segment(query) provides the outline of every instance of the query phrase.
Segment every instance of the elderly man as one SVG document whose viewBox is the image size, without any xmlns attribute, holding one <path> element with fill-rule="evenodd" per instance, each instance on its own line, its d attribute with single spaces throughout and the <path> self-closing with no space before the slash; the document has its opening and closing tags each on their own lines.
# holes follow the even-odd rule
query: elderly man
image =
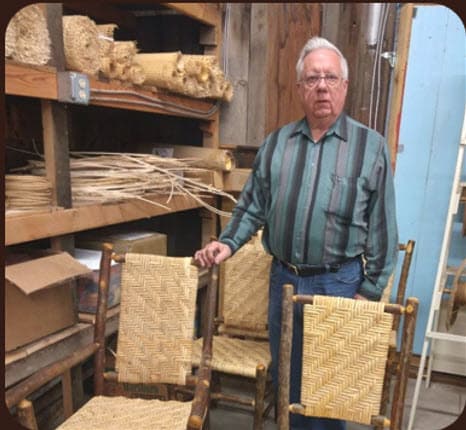
<svg viewBox="0 0 466 430">
<path fill-rule="evenodd" d="M 396 262 L 398 241 L 393 180 L 384 137 L 351 118 L 343 112 L 348 86 L 348 65 L 339 49 L 323 38 L 315 37 L 309 40 L 303 48 L 297 63 L 297 88 L 305 118 L 284 126 L 269 135 L 258 151 L 251 174 L 234 209 L 232 218 L 217 241 L 210 243 L 195 253 L 195 259 L 205 266 L 219 263 L 232 255 L 260 228 L 264 227 L 263 240 L 264 248 L 274 257 L 271 270 L 269 314 L 269 330 L 272 359 L 272 373 L 276 383 L 281 316 L 281 293 L 283 284 L 292 283 L 297 294 L 316 294 L 379 300 Z M 302 309 L 296 309 L 294 323 L 291 370 L 291 402 L 299 402 L 302 342 Z M 346 428 L 344 421 L 294 416 L 290 419 L 292 429 L 339 430 Z M 366 260 L 363 268 L 362 257 Z"/>
</svg>

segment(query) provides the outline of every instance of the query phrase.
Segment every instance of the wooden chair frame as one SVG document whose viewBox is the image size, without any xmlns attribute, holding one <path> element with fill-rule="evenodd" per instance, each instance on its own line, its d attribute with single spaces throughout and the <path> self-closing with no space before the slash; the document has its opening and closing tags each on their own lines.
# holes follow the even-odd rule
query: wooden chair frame
<svg viewBox="0 0 466 430">
<path fill-rule="evenodd" d="M 216 367 L 214 362 L 212 370 L 213 372 L 213 382 L 210 396 L 213 401 L 221 401 L 229 404 L 252 408 L 253 412 L 253 419 L 252 428 L 255 430 L 262 430 L 264 427 L 264 421 L 272 409 L 275 405 L 275 398 L 270 371 L 270 362 L 268 370 L 263 363 L 258 363 L 256 367 L 254 376 L 245 376 L 232 372 L 228 372 Z M 268 346 L 268 334 L 264 331 L 236 327 L 230 324 L 225 324 L 224 310 L 225 300 L 226 267 L 224 264 L 220 269 L 219 302 L 215 321 L 217 332 L 214 336 L 215 339 L 223 336 L 260 342 L 262 342 Z M 220 379 L 221 375 L 230 375 L 243 381 L 254 384 L 251 393 L 239 394 L 226 393 L 222 390 Z"/>
<path fill-rule="evenodd" d="M 407 244 L 400 243 L 398 247 L 400 251 L 405 251 L 404 258 L 403 258 L 399 280 L 397 285 L 396 298 L 394 304 L 403 305 L 405 298 L 407 283 L 416 241 L 412 240 L 408 240 Z M 390 389 L 393 377 L 396 373 L 396 369 L 400 362 L 400 352 L 396 345 L 390 345 L 388 354 L 387 365 L 383 387 L 381 406 L 381 413 L 385 415 L 389 401 Z M 392 330 L 395 332 L 396 337 L 398 337 L 401 318 L 401 314 L 394 314 Z M 381 429 L 380 425 L 377 429 Z"/>
<path fill-rule="evenodd" d="M 290 378 L 290 367 L 294 303 L 305 304 L 313 304 L 313 296 L 307 295 L 293 295 L 293 285 L 287 284 L 283 286 L 282 321 L 279 360 L 279 381 L 278 404 L 278 430 L 289 430 L 289 413 L 302 413 L 304 408 L 301 404 L 289 404 Z M 405 306 L 394 304 L 385 304 L 384 311 L 397 315 L 404 315 L 403 333 L 398 372 L 391 409 L 390 420 L 381 415 L 372 417 L 372 425 L 377 426 L 388 427 L 392 430 L 401 430 L 409 367 L 409 360 L 412 349 L 419 300 L 415 298 L 407 298 Z"/>
<path fill-rule="evenodd" d="M 94 355 L 94 392 L 95 396 L 104 394 L 104 381 L 116 381 L 116 372 L 104 372 L 105 366 L 105 328 L 110 275 L 110 264 L 112 259 L 118 262 L 124 262 L 124 255 L 117 255 L 113 253 L 113 247 L 109 244 L 104 244 L 100 267 L 98 298 L 94 330 L 94 342 L 74 352 L 68 356 L 37 371 L 21 382 L 8 390 L 5 394 L 5 400 L 8 408 L 17 407 L 17 420 L 24 426 L 30 429 L 37 429 L 37 424 L 32 403 L 26 397 L 53 379 L 61 376 L 64 387 L 68 385 L 64 382 L 70 378 L 70 369 Z M 214 318 L 217 298 L 218 266 L 212 266 L 205 299 L 205 315 L 203 327 L 203 341 L 201 363 L 196 376 L 187 377 L 187 385 L 193 387 L 194 393 L 192 407 L 187 426 L 188 430 L 198 430 L 202 428 L 208 413 L 211 377 L 212 341 L 214 329 Z M 63 388 L 63 398 L 65 419 L 73 414 L 72 406 L 71 390 Z"/>
</svg>

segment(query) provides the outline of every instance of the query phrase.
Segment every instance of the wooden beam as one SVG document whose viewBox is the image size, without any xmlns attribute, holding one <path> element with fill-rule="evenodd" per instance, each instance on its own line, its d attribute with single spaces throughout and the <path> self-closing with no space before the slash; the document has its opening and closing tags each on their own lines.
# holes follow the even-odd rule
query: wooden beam
<svg viewBox="0 0 466 430">
<path fill-rule="evenodd" d="M 391 161 L 393 171 L 395 171 L 399 137 L 400 126 L 404 92 L 406 75 L 412 24 L 414 6 L 413 3 L 407 3 L 402 5 L 399 21 L 399 26 L 397 38 L 398 42 L 396 50 L 396 61 L 394 73 L 394 82 L 391 102 L 390 104 L 388 125 L 387 140 Z"/>
<path fill-rule="evenodd" d="M 6 61 L 5 68 L 5 93 L 9 95 L 14 95 L 38 98 L 52 100 L 57 100 L 58 96 L 56 70 L 55 68 L 44 66 L 27 66 L 23 64 L 18 64 L 11 61 Z"/>
<path fill-rule="evenodd" d="M 167 203 L 167 196 L 148 196 L 147 198 L 157 203 L 169 206 L 170 210 L 136 199 L 118 203 L 88 205 L 70 209 L 58 210 L 51 212 L 34 213 L 29 215 L 10 215 L 5 217 L 5 245 L 9 245 L 62 235 L 120 223 L 172 213 L 202 207 L 199 203 L 187 196 L 176 195 Z"/>
<path fill-rule="evenodd" d="M 42 118 L 44 149 L 46 176 L 52 187 L 52 197 L 53 205 L 67 208 L 71 207 L 71 191 L 69 167 L 68 119 L 65 105 L 53 101 L 41 100 L 42 112 Z"/>
<path fill-rule="evenodd" d="M 43 10 L 46 18 L 47 26 L 51 42 L 51 58 L 48 65 L 56 68 L 56 70 L 61 71 L 65 70 L 65 62 L 66 64 L 64 49 L 62 20 L 63 12 L 63 6 L 60 2 L 55 4 L 49 3 L 43 3 L 39 5 Z"/>
<path fill-rule="evenodd" d="M 248 107 L 248 94 L 249 82 L 248 82 L 250 31 L 251 4 L 245 3 L 230 3 L 228 6 L 230 16 L 227 29 L 229 36 L 224 42 L 229 58 L 227 74 L 229 79 L 232 83 L 234 95 L 231 102 L 223 104 L 220 114 L 220 144 L 228 143 L 233 148 L 238 145 L 245 145 L 247 141 Z"/>
<path fill-rule="evenodd" d="M 219 6 L 221 6 L 217 3 L 161 3 L 164 5 L 179 12 L 203 23 L 208 25 L 215 26 L 219 26 L 221 23 L 221 14 Z"/>
</svg>

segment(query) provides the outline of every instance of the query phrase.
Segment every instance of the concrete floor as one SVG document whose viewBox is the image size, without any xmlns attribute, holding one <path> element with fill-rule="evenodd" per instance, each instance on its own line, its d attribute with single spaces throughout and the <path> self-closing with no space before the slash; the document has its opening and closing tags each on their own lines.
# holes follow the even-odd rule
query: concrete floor
<svg viewBox="0 0 466 430">
<path fill-rule="evenodd" d="M 425 388 L 425 384 L 421 384 L 421 390 L 416 411 L 414 430 L 438 430 L 443 429 L 454 422 L 462 412 L 465 407 L 466 401 L 466 386 L 453 385 L 437 382 L 432 382 L 429 388 Z M 250 411 L 235 408 L 220 404 L 215 408 L 211 410 L 210 425 L 210 430 L 252 430 L 252 415 Z M 403 423 L 403 430 L 407 428 L 416 379 L 409 379 Z M 352 423 L 348 423 L 347 430 L 363 430 L 372 429 L 372 427 Z M 277 430 L 277 425 L 270 416 L 266 421 L 265 426 L 265 430 Z M 232 390 L 237 391 L 239 387 L 233 387 Z"/>
</svg>

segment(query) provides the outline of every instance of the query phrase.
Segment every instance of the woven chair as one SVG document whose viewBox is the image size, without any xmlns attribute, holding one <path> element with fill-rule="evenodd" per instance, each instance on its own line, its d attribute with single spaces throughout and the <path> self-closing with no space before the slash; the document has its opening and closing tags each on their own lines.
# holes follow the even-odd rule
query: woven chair
<svg viewBox="0 0 466 430">
<path fill-rule="evenodd" d="M 220 382 L 222 375 L 231 375 L 242 382 L 246 382 L 242 387 L 247 388 L 247 380 L 254 384 L 253 392 L 239 395 L 225 392 L 219 382 L 212 388 L 211 399 L 247 408 L 252 407 L 254 412 L 253 429 L 258 430 L 263 428 L 264 419 L 273 406 L 273 392 L 269 370 L 271 359 L 268 338 L 267 315 L 270 268 L 272 257 L 264 251 L 258 235 L 242 247 L 230 258 L 223 263 L 220 269 L 220 275 L 218 325 L 218 334 L 214 336 L 212 369 Z M 193 365 L 198 367 L 201 348 L 201 339 L 195 342 Z"/>
<path fill-rule="evenodd" d="M 386 303 L 394 303 L 400 305 L 404 304 L 408 278 L 410 269 L 415 246 L 415 240 L 409 240 L 405 243 L 400 243 L 398 247 L 400 251 L 404 253 L 402 261 L 401 268 L 397 282 L 395 282 L 395 274 L 392 275 L 388 286 L 384 291 L 381 302 Z M 400 362 L 400 349 L 398 344 L 398 340 L 401 336 L 400 329 L 401 315 L 394 313 L 388 353 L 387 366 L 383 387 L 381 406 L 380 413 L 385 414 L 387 410 L 390 396 L 390 388 L 392 384 L 392 380 L 396 373 L 396 369 Z M 396 293 L 395 300 L 391 302 L 391 297 L 394 283 L 396 286 Z M 378 429 L 382 429 L 379 425 Z"/>
<path fill-rule="evenodd" d="M 68 368 L 75 365 L 94 354 L 94 396 L 75 413 L 59 426 L 59 430 L 127 429 L 154 430 L 202 429 L 207 415 L 211 372 L 210 368 L 217 290 L 217 266 L 211 270 L 207 292 L 203 336 L 202 359 L 197 375 L 192 375 L 191 356 L 193 342 L 196 300 L 199 277 L 198 268 L 192 265 L 190 258 L 138 254 L 112 255 L 112 246 L 105 244 L 103 252 L 100 271 L 98 307 L 96 317 L 94 342 L 82 351 L 78 351 L 59 363 L 49 366 L 9 391 L 6 396 L 7 405 L 11 407 L 19 403 L 18 414 L 22 423 L 34 428 L 34 415 L 30 402 L 22 400 L 48 381 L 59 376 Z M 115 371 L 105 373 L 105 320 L 111 259 L 122 262 L 120 317 Z M 132 387 L 157 386 L 161 384 L 179 384 L 193 387 L 194 398 L 185 402 L 155 398 L 130 398 L 122 396 L 105 396 L 104 381 L 119 382 L 128 389 Z"/>
<path fill-rule="evenodd" d="M 405 306 L 338 297 L 293 295 L 293 286 L 288 284 L 283 287 L 282 328 L 280 344 L 279 375 L 278 426 L 279 430 L 289 430 L 289 413 L 326 418 L 341 419 L 367 425 L 387 427 L 393 430 L 400 430 L 403 416 L 403 409 L 408 377 L 408 366 L 413 342 L 418 303 L 417 298 L 408 298 Z M 404 314 L 403 337 L 401 356 L 392 403 L 390 418 L 380 415 L 380 405 L 390 337 L 394 314 Z M 301 399 L 299 404 L 289 404 L 290 380 L 290 363 L 294 306 L 303 305 L 303 355 Z"/>
</svg>

